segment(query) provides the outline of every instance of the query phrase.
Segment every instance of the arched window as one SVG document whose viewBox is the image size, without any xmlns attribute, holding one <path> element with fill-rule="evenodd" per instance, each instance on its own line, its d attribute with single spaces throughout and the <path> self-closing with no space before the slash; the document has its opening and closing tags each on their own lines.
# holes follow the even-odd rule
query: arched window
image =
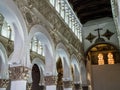
<svg viewBox="0 0 120 90">
<path fill-rule="evenodd" d="M 14 32 L 11 28 L 9 24 L 5 21 L 4 17 L 0 14 L 0 19 L 1 17 L 2 22 L 0 22 L 1 28 L 0 27 L 1 31 L 0 29 L 0 35 L 5 37 L 9 39 L 10 40 L 14 41 L 14 35 L 15 37 Z"/>
<path fill-rule="evenodd" d="M 31 47 L 31 50 L 43 56 L 44 56 L 43 48 L 43 44 L 34 36 L 31 41 L 31 45 L 30 43 Z"/>
<path fill-rule="evenodd" d="M 103 55 L 104 54 L 100 53 L 98 55 L 98 65 L 104 65 L 104 60 Z"/>
<path fill-rule="evenodd" d="M 113 55 L 112 53 L 108 53 L 108 64 L 114 64 L 114 60 Z"/>
</svg>

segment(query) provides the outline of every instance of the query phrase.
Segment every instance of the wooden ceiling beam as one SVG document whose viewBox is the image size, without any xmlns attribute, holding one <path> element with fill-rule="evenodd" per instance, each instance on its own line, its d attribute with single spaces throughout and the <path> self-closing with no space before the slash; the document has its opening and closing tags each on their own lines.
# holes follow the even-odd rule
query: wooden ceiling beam
<svg viewBox="0 0 120 90">
<path fill-rule="evenodd" d="M 82 16 L 78 15 L 78 19 L 79 18 L 81 23 L 83 24 L 87 22 L 88 21 L 97 19 L 105 17 L 112 17 L 112 13 L 110 12 L 106 13 L 108 12 L 104 12 L 100 13 L 97 13 L 93 15 Z"/>
<path fill-rule="evenodd" d="M 73 7 L 75 8 L 81 6 L 79 5 L 84 5 L 89 2 L 91 2 L 91 0 L 77 0 L 76 2 L 72 3 Z"/>
<path fill-rule="evenodd" d="M 75 7 L 73 3 L 73 5 L 74 9 L 79 11 L 79 9 L 85 8 L 89 7 L 94 6 L 105 4 L 110 4 L 110 2 L 105 1 L 101 0 L 103 1 L 95 0 L 91 0 L 93 1 L 89 1 L 84 4 L 80 3 L 79 2 L 79 6 L 75 5 Z"/>
<path fill-rule="evenodd" d="M 98 10 L 96 9 L 101 9 L 105 7 L 105 8 L 109 8 L 110 9 L 111 8 L 110 4 L 103 4 L 105 3 L 102 4 L 98 5 L 100 4 L 96 5 L 90 5 L 85 7 L 83 6 L 82 8 L 82 6 L 77 9 L 73 9 L 77 12 L 81 12 L 87 10 L 89 11 L 90 9 L 93 10 L 91 9 L 96 10 L 94 9 Z"/>
<path fill-rule="evenodd" d="M 111 10 L 107 8 L 104 8 L 99 10 L 86 12 L 81 13 L 77 14 L 80 16 L 87 16 L 99 13 L 105 12 L 108 13 L 106 12 L 111 12 Z"/>
</svg>

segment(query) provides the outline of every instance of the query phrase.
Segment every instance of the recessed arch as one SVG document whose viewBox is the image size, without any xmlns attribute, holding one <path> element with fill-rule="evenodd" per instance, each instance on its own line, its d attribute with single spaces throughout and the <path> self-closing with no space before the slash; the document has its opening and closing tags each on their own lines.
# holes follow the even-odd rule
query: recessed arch
<svg viewBox="0 0 120 90">
<path fill-rule="evenodd" d="M 72 72 L 73 76 L 74 83 L 78 83 L 82 84 L 81 78 L 81 74 L 80 67 L 77 57 L 73 54 L 71 57 L 71 66 L 73 70 L 73 74 Z"/>
<path fill-rule="evenodd" d="M 32 86 L 32 90 L 39 90 L 40 88 L 39 83 L 40 79 L 41 75 L 40 77 L 40 72 L 39 68 L 35 63 L 32 68 L 32 81 L 33 79 Z"/>
<path fill-rule="evenodd" d="M 59 57 L 56 63 L 57 75 L 57 89 L 60 90 L 58 89 L 63 89 L 63 66 L 61 58 Z"/>
<path fill-rule="evenodd" d="M 49 46 L 49 49 L 52 55 L 53 55 L 53 53 L 54 47 L 53 49 L 54 45 L 52 39 L 46 28 L 41 25 L 37 25 L 39 24 L 35 25 L 31 28 L 29 35 L 29 43 L 30 43 L 33 36 L 37 36 L 41 42 L 42 42 L 46 45 Z"/>
<path fill-rule="evenodd" d="M 26 54 L 25 53 L 25 42 L 28 35 L 27 34 L 27 30 L 25 22 L 23 17 L 20 11 L 16 5 L 12 0 L 0 0 L 1 4 L 0 2 L 0 12 L 4 17 L 5 19 L 9 24 L 14 31 L 15 33 L 14 47 L 14 51 L 12 55 L 9 59 L 9 62 L 12 63 L 18 63 L 23 65 L 25 60 L 24 59 L 26 58 L 24 58 Z M 18 59 L 19 57 L 19 61 Z"/>
<path fill-rule="evenodd" d="M 72 80 L 71 67 L 70 60 L 70 56 L 67 51 L 66 47 L 61 43 L 59 43 L 56 47 L 56 63 L 58 59 L 59 61 L 59 58 L 61 58 L 63 69 L 63 80 L 70 80 L 68 81 Z"/>
<path fill-rule="evenodd" d="M 113 45 L 114 44 L 107 42 L 102 43 L 104 42 L 100 43 L 96 43 L 92 45 L 86 50 L 85 55 L 86 57 L 87 55 L 91 48 L 92 48 L 97 45 L 103 44 L 107 44 L 112 46 L 117 50 L 118 50 L 117 46 Z"/>
<path fill-rule="evenodd" d="M 32 37 L 36 36 L 38 39 L 39 41 L 40 39 L 40 43 L 41 41 L 44 45 L 43 44 L 43 49 L 45 56 L 45 72 L 46 70 L 45 74 L 47 75 L 51 75 L 54 74 L 55 76 L 55 65 L 56 65 L 54 61 L 54 53 L 53 52 L 55 51 L 54 46 L 54 44 L 50 35 L 48 31 L 44 26 L 37 24 L 33 26 L 30 31 L 29 36 L 29 44 L 31 41 Z"/>
<path fill-rule="evenodd" d="M 114 57 L 115 63 L 120 63 L 120 61 L 118 57 L 119 55 L 119 49 L 117 47 L 110 43 L 99 43 L 92 45 L 88 50 L 86 54 L 86 58 L 91 61 L 92 66 L 93 65 L 97 65 L 98 63 L 98 55 L 101 54 L 103 55 L 104 63 L 104 64 L 108 64 L 108 53 L 110 53 L 114 54 Z"/>
<path fill-rule="evenodd" d="M 40 72 L 40 78 L 37 78 L 41 81 L 39 81 L 39 85 L 44 85 L 44 78 L 45 66 L 44 62 L 40 59 L 39 58 L 35 58 L 32 62 L 32 69 L 34 65 L 38 65 L 37 66 Z"/>
</svg>

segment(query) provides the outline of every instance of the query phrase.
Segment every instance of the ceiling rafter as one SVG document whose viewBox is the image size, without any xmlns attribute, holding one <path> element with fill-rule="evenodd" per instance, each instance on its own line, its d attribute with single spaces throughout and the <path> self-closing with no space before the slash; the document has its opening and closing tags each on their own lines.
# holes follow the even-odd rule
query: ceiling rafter
<svg viewBox="0 0 120 90">
<path fill-rule="evenodd" d="M 70 1 L 71 5 L 72 5 L 73 9 L 77 14 L 78 18 L 79 18 L 81 23 L 83 24 L 88 21 L 97 19 L 107 17 L 112 17 L 112 12 L 111 7 L 110 0 L 67 0 Z"/>
</svg>

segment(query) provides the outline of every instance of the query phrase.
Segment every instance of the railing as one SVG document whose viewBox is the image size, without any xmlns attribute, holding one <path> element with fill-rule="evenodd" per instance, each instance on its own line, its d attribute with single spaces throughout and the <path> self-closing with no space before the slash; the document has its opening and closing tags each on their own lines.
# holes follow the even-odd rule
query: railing
<svg viewBox="0 0 120 90">
<path fill-rule="evenodd" d="M 71 7 L 67 0 L 49 0 L 49 1 L 51 4 L 60 15 L 64 20 L 65 22 L 73 32 L 78 38 L 82 43 L 82 35 L 81 28 L 82 30 L 82 25 L 77 17 L 75 13 Z"/>
</svg>

